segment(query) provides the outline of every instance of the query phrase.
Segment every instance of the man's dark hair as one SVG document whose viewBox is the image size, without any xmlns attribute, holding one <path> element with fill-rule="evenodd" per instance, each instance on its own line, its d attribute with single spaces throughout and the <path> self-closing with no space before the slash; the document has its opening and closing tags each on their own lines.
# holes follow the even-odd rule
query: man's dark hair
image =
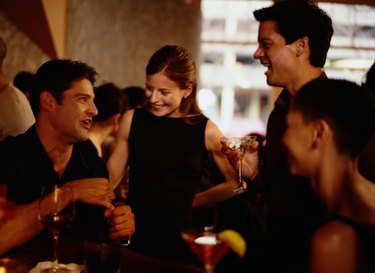
<svg viewBox="0 0 375 273">
<path fill-rule="evenodd" d="M 274 21 L 277 25 L 277 31 L 283 36 L 286 41 L 286 44 L 290 44 L 300 38 L 307 36 L 309 41 L 310 52 L 310 64 L 316 67 L 323 67 L 325 63 L 333 32 L 332 21 L 328 15 L 313 2 L 301 0 L 285 0 L 277 2 L 271 6 L 254 11 L 254 16 L 256 20 L 260 22 L 267 21 Z"/>
<path fill-rule="evenodd" d="M 73 61 L 65 59 L 54 59 L 44 63 L 35 74 L 34 77 L 33 87 L 30 93 L 30 102 L 35 116 L 39 115 L 40 107 L 39 97 L 42 91 L 47 91 L 51 93 L 58 102 L 60 102 L 64 91 L 69 89 L 75 81 L 82 79 L 87 79 L 94 85 L 97 75 L 98 75 L 95 69 L 80 61 Z"/>
</svg>

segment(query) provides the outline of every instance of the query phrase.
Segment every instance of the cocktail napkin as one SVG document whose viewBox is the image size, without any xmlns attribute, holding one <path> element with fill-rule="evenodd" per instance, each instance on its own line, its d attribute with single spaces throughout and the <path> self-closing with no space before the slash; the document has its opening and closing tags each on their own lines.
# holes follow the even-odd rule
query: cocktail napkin
<svg viewBox="0 0 375 273">
<path fill-rule="evenodd" d="M 69 263 L 71 264 L 59 264 L 59 267 L 68 269 L 72 272 L 70 273 L 79 273 L 83 272 L 85 266 L 73 263 Z M 29 271 L 29 273 L 38 273 L 47 268 L 50 268 L 53 264 L 53 262 L 49 261 L 42 261 L 44 262 L 39 262 L 34 268 Z"/>
</svg>

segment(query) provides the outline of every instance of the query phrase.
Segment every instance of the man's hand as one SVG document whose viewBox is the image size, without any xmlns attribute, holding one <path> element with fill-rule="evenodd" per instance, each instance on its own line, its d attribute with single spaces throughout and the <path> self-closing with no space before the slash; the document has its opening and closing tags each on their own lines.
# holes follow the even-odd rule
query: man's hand
<svg viewBox="0 0 375 273">
<path fill-rule="evenodd" d="M 121 205 L 111 210 L 112 209 L 106 209 L 104 213 L 104 217 L 110 218 L 110 226 L 111 224 L 110 233 L 110 237 L 113 238 L 120 238 L 124 236 L 132 236 L 135 231 L 135 224 L 134 215 L 132 212 L 130 207 L 125 205 Z"/>
<path fill-rule="evenodd" d="M 109 209 L 114 209 L 114 207 L 111 203 L 111 201 L 114 197 L 114 194 L 108 183 L 108 179 L 104 178 L 84 178 L 86 179 L 81 179 L 68 182 L 63 185 L 63 187 L 66 186 L 70 187 L 74 189 L 74 193 L 75 199 L 88 204 L 97 205 L 103 206 Z"/>
<path fill-rule="evenodd" d="M 245 152 L 245 153 L 242 164 L 242 175 L 250 179 L 254 179 L 258 172 L 259 157 L 258 156 L 258 148 L 259 144 L 257 141 L 253 141 L 251 145 L 249 147 Z M 222 147 L 221 151 L 227 156 L 227 158 L 232 166 L 237 172 L 238 170 L 238 164 L 240 157 L 238 151 L 230 148 L 226 142 L 222 139 L 221 140 Z"/>
</svg>

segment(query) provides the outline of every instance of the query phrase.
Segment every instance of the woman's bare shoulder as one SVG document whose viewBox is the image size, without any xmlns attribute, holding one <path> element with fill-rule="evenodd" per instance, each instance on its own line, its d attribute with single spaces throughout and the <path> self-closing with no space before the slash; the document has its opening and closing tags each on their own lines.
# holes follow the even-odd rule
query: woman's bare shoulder
<svg viewBox="0 0 375 273">
<path fill-rule="evenodd" d="M 341 248 L 350 245 L 356 244 L 358 237 L 357 231 L 353 226 L 349 224 L 339 220 L 333 219 L 321 227 L 314 233 L 311 246 L 316 249 L 320 249 L 320 251 L 328 251 Z"/>
</svg>

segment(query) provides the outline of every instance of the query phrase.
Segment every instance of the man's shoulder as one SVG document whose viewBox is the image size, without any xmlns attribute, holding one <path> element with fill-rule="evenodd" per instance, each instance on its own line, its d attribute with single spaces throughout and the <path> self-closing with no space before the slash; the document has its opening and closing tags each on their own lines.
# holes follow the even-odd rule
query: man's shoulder
<svg viewBox="0 0 375 273">
<path fill-rule="evenodd" d="M 96 149 L 94 145 L 90 140 L 85 140 L 87 141 L 83 141 L 75 143 L 74 145 L 88 152 L 96 152 Z"/>
<path fill-rule="evenodd" d="M 95 159 L 97 158 L 101 160 L 100 156 L 99 156 L 96 148 L 92 142 L 90 141 L 92 140 L 88 140 L 80 142 L 74 144 L 75 147 L 79 150 L 81 155 L 86 158 Z"/>
<path fill-rule="evenodd" d="M 21 134 L 17 136 L 10 136 L 6 137 L 3 141 L 0 141 L 0 148 L 1 150 L 6 149 L 12 149 L 18 147 L 19 147 L 20 144 L 24 142 L 25 137 L 24 134 Z"/>
<path fill-rule="evenodd" d="M 0 151 L 5 153 L 9 152 L 13 154 L 18 154 L 30 149 L 34 144 L 35 146 L 35 141 L 33 141 L 33 134 L 31 130 L 33 130 L 32 126 L 24 133 L 20 134 L 16 136 L 9 136 L 4 139 L 4 140 L 0 141 Z"/>
<path fill-rule="evenodd" d="M 13 136 L 9 136 L 2 141 L 0 141 L 0 165 L 3 167 L 9 163 L 15 156 L 20 156 L 20 152 L 22 152 L 22 148 L 20 146 L 19 141 L 20 137 L 18 135 L 17 137 Z"/>
<path fill-rule="evenodd" d="M 91 172 L 92 177 L 98 176 L 103 177 L 108 177 L 108 173 L 104 160 L 99 156 L 96 148 L 93 143 L 89 140 L 81 142 L 79 142 L 74 144 L 74 150 L 73 157 L 74 157 L 73 161 L 77 163 L 78 162 L 82 162 L 78 164 L 84 164 L 85 168 L 91 169 L 92 173 Z"/>
</svg>

